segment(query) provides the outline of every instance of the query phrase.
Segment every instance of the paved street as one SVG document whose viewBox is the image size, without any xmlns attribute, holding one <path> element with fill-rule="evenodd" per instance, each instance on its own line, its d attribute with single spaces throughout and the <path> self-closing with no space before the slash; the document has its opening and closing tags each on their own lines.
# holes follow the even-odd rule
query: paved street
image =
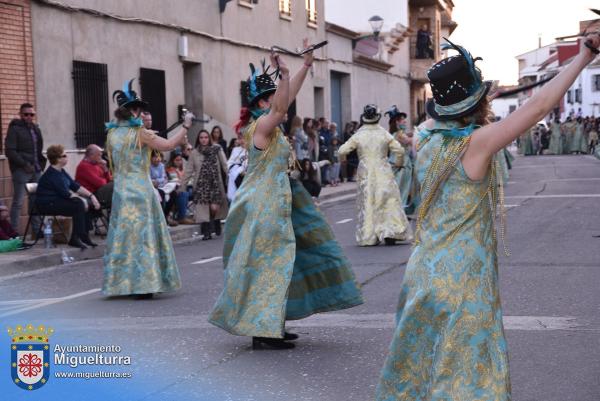
<svg viewBox="0 0 600 401">
<path fill-rule="evenodd" d="M 0 377 L 0 390 L 11 400 L 43 398 L 45 391 L 63 395 L 61 399 L 91 399 L 91 390 L 110 399 L 149 400 L 332 401 L 372 401 L 377 380 L 393 331 L 393 318 L 405 264 L 410 254 L 410 246 L 358 248 L 354 243 L 355 208 L 353 199 L 345 198 L 321 206 L 353 266 L 364 291 L 365 304 L 353 309 L 316 316 L 289 324 L 289 328 L 301 335 L 296 349 L 288 351 L 251 351 L 249 338 L 232 336 L 207 324 L 206 317 L 222 287 L 221 240 L 199 241 L 177 245 L 176 251 L 184 286 L 179 292 L 146 301 L 135 301 L 128 298 L 107 299 L 101 295 L 102 265 L 99 260 L 39 270 L 24 276 L 0 277 L 0 321 L 3 327 L 29 323 L 50 325 L 57 330 L 50 343 L 64 345 L 89 344 L 119 345 L 133 360 L 129 370 L 134 372 L 134 378 L 109 388 L 94 381 L 52 378 L 43 389 L 27 394 L 12 384 L 6 370 Z M 509 346 L 514 401 L 598 401 L 600 397 L 600 161 L 588 156 L 517 157 L 506 194 L 508 213 L 508 243 L 512 256 L 500 257 L 501 294 Z M 54 371 L 66 371 L 68 367 L 51 366 Z M 8 348 L 8 337 L 4 337 L 1 348 Z"/>
</svg>

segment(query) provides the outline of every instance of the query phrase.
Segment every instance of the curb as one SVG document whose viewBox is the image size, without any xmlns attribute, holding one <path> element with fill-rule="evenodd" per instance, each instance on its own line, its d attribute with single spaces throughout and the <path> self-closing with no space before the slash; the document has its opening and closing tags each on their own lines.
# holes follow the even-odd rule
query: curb
<svg viewBox="0 0 600 401">
<path fill-rule="evenodd" d="M 62 251 L 64 250 L 69 257 L 73 259 L 73 262 L 79 262 L 93 260 L 102 258 L 106 249 L 106 245 L 102 243 L 96 247 L 84 250 L 80 250 L 65 245 L 50 249 L 45 249 L 41 247 L 36 247 L 31 249 L 0 255 L 0 278 L 20 274 L 25 274 L 36 270 L 59 265 L 63 265 L 62 260 Z M 182 226 L 170 230 L 172 242 L 175 244 L 194 242 L 200 239 L 199 233 L 200 229 L 198 224 Z M 326 194 L 319 197 L 319 202 L 327 200 L 327 203 L 335 202 L 337 197 L 345 197 L 356 192 L 354 187 Z"/>
<path fill-rule="evenodd" d="M 8 254 L 5 256 L 8 260 L 9 254 L 12 258 L 6 262 L 0 261 L 0 278 L 22 273 L 27 273 L 31 271 L 59 265 L 63 265 L 62 260 L 62 251 L 64 250 L 69 257 L 73 259 L 73 262 L 78 262 L 99 259 L 103 257 L 107 246 L 103 243 L 95 247 L 82 250 L 67 246 L 60 246 L 52 249 L 36 248 L 30 249 Z M 173 243 L 177 243 L 195 241 L 201 239 L 198 235 L 199 225 L 188 225 L 177 229 L 170 231 Z"/>
</svg>

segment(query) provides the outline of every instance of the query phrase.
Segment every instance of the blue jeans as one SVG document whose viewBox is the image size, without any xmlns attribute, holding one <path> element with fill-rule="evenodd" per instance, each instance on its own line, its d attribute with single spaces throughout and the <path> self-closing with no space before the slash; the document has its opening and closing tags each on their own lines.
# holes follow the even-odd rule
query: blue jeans
<svg viewBox="0 0 600 401">
<path fill-rule="evenodd" d="M 13 195 L 10 213 L 10 221 L 13 228 L 17 231 L 19 230 L 19 219 L 26 192 L 26 188 L 25 184 L 38 182 L 41 176 L 42 172 L 28 173 L 19 167 L 16 170 L 12 172 L 13 190 Z M 32 222 L 33 232 L 35 233 L 41 224 L 38 216 L 32 218 Z M 34 201 L 33 197 L 29 201 L 30 208 Z"/>
<path fill-rule="evenodd" d="M 181 220 L 187 217 L 187 205 L 189 201 L 190 196 L 190 192 L 186 191 L 186 192 L 177 193 L 176 201 L 177 209 L 177 220 Z"/>
</svg>

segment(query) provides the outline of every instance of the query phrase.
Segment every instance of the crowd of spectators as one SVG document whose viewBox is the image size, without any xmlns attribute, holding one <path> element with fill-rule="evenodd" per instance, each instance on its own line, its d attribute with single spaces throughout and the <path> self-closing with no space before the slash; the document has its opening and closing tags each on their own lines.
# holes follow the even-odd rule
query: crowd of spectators
<svg viewBox="0 0 600 401">
<path fill-rule="evenodd" d="M 355 181 L 356 171 L 358 164 L 358 155 L 354 151 L 343 162 L 339 156 L 339 147 L 344 143 L 355 133 L 359 126 L 358 122 L 353 121 L 346 124 L 343 132 L 339 132 L 336 123 L 330 122 L 324 117 L 316 119 L 294 116 L 290 122 L 290 128 L 286 134 L 298 161 L 299 175 L 305 187 L 312 196 L 317 197 L 322 186 L 336 186 L 345 181 Z"/>
<path fill-rule="evenodd" d="M 18 237 L 20 219 L 27 183 L 38 183 L 29 204 L 35 205 L 41 215 L 72 216 L 72 231 L 68 244 L 81 249 L 96 245 L 89 236 L 93 228 L 92 221 L 102 215 L 109 219 L 114 184 L 107 156 L 99 145 L 92 144 L 87 147 L 83 158 L 77 165 L 74 179 L 65 170 L 69 157 L 62 145 L 52 145 L 46 149 L 46 157 L 42 152 L 44 144 L 40 127 L 34 123 L 35 109 L 29 102 L 20 107 L 19 118 L 10 122 L 6 140 L 6 152 L 13 179 L 13 197 L 11 209 L 0 203 L 0 241 Z M 228 208 L 243 180 L 248 164 L 248 150 L 243 137 L 239 135 L 226 143 L 220 126 L 215 126 L 209 131 L 201 130 L 194 145 L 188 144 L 166 154 L 156 151 L 151 153 L 149 175 L 169 226 L 199 223 L 203 239 L 221 234 L 221 220 L 226 218 Z M 342 163 L 338 151 L 340 146 L 354 134 L 358 127 L 358 122 L 349 122 L 339 131 L 337 125 L 323 117 L 317 119 L 294 116 L 290 122 L 289 131 L 282 128 L 298 161 L 295 173 L 312 196 L 318 197 L 323 186 L 337 186 L 341 182 L 355 180 L 358 157 L 355 151 Z M 32 237 L 41 234 L 41 222 L 32 216 Z M 150 113 L 142 113 L 144 128 L 152 129 L 152 117 Z M 51 167 L 45 168 L 48 159 Z"/>
</svg>

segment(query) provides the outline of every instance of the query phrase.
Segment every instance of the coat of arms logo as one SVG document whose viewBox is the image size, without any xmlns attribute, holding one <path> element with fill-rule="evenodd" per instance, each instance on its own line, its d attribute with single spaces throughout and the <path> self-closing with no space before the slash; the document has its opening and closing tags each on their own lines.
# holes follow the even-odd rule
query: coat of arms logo
<svg viewBox="0 0 600 401">
<path fill-rule="evenodd" d="M 14 330 L 8 327 L 8 333 L 11 338 L 11 373 L 13 381 L 17 386 L 26 390 L 35 390 L 46 384 L 49 378 L 50 368 L 50 346 L 48 339 L 54 332 L 53 328 L 48 328 L 42 325 L 35 327 L 29 324 L 24 327 L 18 324 Z"/>
</svg>

